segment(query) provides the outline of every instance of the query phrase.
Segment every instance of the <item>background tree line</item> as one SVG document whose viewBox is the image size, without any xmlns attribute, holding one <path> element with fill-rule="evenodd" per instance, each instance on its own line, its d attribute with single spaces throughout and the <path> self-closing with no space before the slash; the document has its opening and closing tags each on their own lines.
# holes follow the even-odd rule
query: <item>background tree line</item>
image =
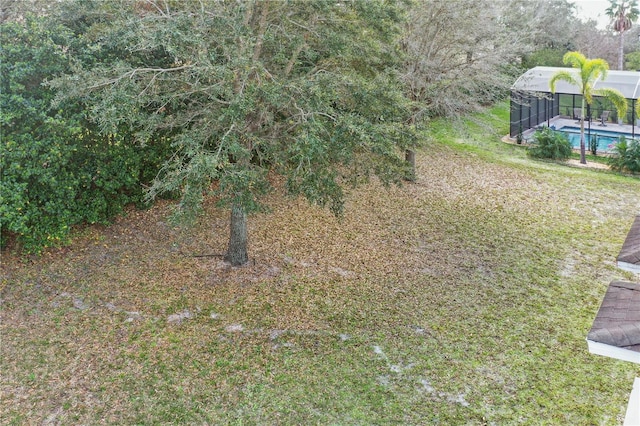
<svg viewBox="0 0 640 426">
<path fill-rule="evenodd" d="M 261 198 L 272 189 L 272 175 L 285 177 L 287 192 L 341 213 L 345 190 L 376 175 L 389 184 L 411 176 L 402 155 L 417 144 L 416 127 L 437 116 L 458 116 L 504 98 L 516 75 L 535 65 L 561 66 L 562 55 L 571 49 L 615 63 L 619 40 L 613 30 L 602 31 L 576 18 L 574 5 L 568 1 L 526 1 L 478 2 L 471 0 L 412 2 L 355 1 L 246 1 L 240 2 L 156 0 L 66 0 L 58 2 L 24 0 L 3 2 L 0 8 L 0 38 L 2 155 L 0 161 L 0 222 L 3 244 L 12 238 L 28 251 L 64 242 L 74 224 L 106 222 L 130 203 L 146 204 L 162 194 L 178 198 L 178 212 L 193 216 L 208 193 L 230 209 L 232 226 L 227 258 L 238 265 L 246 261 L 246 215 L 264 208 Z M 625 32 L 624 50 L 629 68 L 639 68 L 638 27 L 632 26 Z"/>
</svg>

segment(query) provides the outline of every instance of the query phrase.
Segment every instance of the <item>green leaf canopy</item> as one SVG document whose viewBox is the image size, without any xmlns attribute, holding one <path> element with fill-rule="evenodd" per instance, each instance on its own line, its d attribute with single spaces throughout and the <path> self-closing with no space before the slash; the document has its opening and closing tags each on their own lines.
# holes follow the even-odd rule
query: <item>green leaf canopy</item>
<svg viewBox="0 0 640 426">
<path fill-rule="evenodd" d="M 339 3 L 328 1 L 201 2 L 123 2 L 108 26 L 102 23 L 93 30 L 99 48 L 128 52 L 112 62 L 77 71 L 74 77 L 54 83 L 66 89 L 67 96 L 82 96 L 92 107 L 91 113 L 106 134 L 124 129 L 134 132 L 140 144 L 159 138 L 170 138 L 174 150 L 149 192 L 150 197 L 169 190 L 183 193 L 181 207 L 190 212 L 199 206 L 203 195 L 213 190 L 223 205 L 240 205 L 247 213 L 261 209 L 260 197 L 270 189 L 268 176 L 271 171 L 285 176 L 288 190 L 321 205 L 327 205 L 338 215 L 342 209 L 344 184 L 355 184 L 375 173 L 386 182 L 400 179 L 404 174 L 403 150 L 411 145 L 414 139 L 403 125 L 409 114 L 394 70 L 399 58 L 396 46 L 401 8 L 389 1 L 356 1 Z"/>
</svg>

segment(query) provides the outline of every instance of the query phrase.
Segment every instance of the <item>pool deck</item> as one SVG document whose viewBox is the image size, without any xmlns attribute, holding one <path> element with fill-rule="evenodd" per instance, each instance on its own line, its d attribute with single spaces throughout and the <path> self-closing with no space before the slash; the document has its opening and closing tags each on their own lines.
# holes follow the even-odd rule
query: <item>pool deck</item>
<svg viewBox="0 0 640 426">
<path fill-rule="evenodd" d="M 622 133 L 632 134 L 633 126 L 626 124 L 621 125 L 613 122 L 607 122 L 606 126 L 602 126 L 599 120 L 591 120 L 591 130 L 603 130 Z M 557 129 L 567 126 L 570 127 L 579 127 L 580 125 L 579 121 L 565 117 L 557 116 L 548 121 L 548 125 L 553 126 Z M 523 137 L 527 142 L 532 137 L 536 129 L 534 128 L 523 132 Z M 635 136 L 636 138 L 640 137 L 640 126 L 635 126 Z M 585 122 L 585 131 L 587 131 L 589 123 Z M 540 126 L 547 126 L 547 122 L 545 122 L 540 124 Z"/>
</svg>

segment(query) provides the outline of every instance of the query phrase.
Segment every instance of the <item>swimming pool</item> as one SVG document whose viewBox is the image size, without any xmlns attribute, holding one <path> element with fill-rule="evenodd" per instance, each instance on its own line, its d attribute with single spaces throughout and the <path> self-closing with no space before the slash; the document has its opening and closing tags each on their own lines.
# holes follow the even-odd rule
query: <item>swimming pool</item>
<svg viewBox="0 0 640 426">
<path fill-rule="evenodd" d="M 588 129 L 585 129 L 585 145 L 587 150 L 589 150 L 589 137 L 593 138 L 595 135 L 597 142 L 597 151 L 602 152 L 607 152 L 611 151 L 619 140 L 620 136 L 624 136 L 628 140 L 632 140 L 632 134 L 628 133 L 623 133 L 600 129 L 595 129 L 592 127 L 589 133 Z M 580 145 L 580 127 L 564 126 L 556 130 L 566 133 L 573 148 L 579 149 Z"/>
</svg>

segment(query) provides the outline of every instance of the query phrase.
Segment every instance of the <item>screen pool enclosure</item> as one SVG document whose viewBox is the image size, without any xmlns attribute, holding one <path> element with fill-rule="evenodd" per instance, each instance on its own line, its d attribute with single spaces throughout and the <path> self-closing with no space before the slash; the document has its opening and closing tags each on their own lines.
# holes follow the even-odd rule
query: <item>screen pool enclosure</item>
<svg viewBox="0 0 640 426">
<path fill-rule="evenodd" d="M 529 70 L 519 77 L 511 88 L 510 109 L 510 137 L 514 138 L 526 131 L 544 124 L 549 126 L 552 118 L 558 117 L 578 120 L 580 116 L 582 97 L 577 87 L 563 81 L 558 81 L 556 85 L 556 94 L 551 93 L 549 82 L 552 77 L 557 71 L 562 70 L 574 73 L 578 79 L 579 70 L 572 68 L 542 67 L 536 67 Z M 629 125 L 631 138 L 635 138 L 640 132 L 638 125 L 640 118 L 636 116 L 635 107 L 640 94 L 640 71 L 618 71 L 610 70 L 606 79 L 595 81 L 594 89 L 605 88 L 611 88 L 619 90 L 627 100 L 629 107 L 627 113 L 624 117 L 618 117 L 615 107 L 605 98 L 594 97 L 592 105 L 586 107 L 585 119 L 599 121 L 604 114 L 608 114 L 607 120 L 611 122 Z"/>
</svg>

